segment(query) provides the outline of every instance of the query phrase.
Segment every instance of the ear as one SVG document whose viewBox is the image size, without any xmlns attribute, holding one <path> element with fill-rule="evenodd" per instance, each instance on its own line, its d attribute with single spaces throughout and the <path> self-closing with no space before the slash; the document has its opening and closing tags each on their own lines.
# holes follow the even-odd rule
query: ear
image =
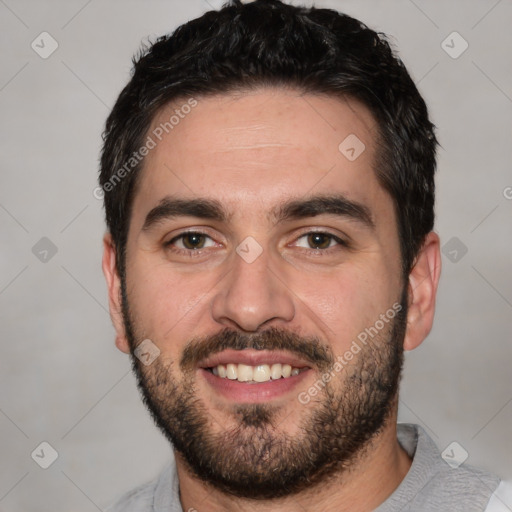
<svg viewBox="0 0 512 512">
<path fill-rule="evenodd" d="M 439 236 L 431 231 L 427 236 L 409 275 L 407 326 L 404 342 L 404 350 L 412 350 L 419 346 L 429 333 L 432 327 L 435 309 L 435 302 L 441 267 L 440 243 Z"/>
<path fill-rule="evenodd" d="M 108 291 L 110 316 L 116 332 L 116 338 L 115 343 L 118 349 L 125 353 L 130 353 L 130 349 L 125 330 L 123 321 L 121 301 L 121 282 L 116 263 L 116 249 L 112 240 L 111 233 L 106 233 L 103 239 L 103 244 L 104 248 L 103 253 L 102 268 L 106 279 Z"/>
</svg>

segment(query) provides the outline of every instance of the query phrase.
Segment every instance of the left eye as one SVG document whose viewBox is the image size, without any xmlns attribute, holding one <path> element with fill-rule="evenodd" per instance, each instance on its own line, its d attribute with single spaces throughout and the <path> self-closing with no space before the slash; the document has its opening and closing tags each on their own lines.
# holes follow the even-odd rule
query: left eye
<svg viewBox="0 0 512 512">
<path fill-rule="evenodd" d="M 209 247 L 216 246 L 212 239 L 208 236 L 202 233 L 194 232 L 186 232 L 188 233 L 183 233 L 169 241 L 166 245 L 170 246 L 174 246 L 179 249 L 192 250 L 203 249 Z M 207 245 L 208 241 L 212 242 Z"/>
<path fill-rule="evenodd" d="M 297 239 L 298 241 L 296 244 L 297 246 L 302 247 L 309 249 L 327 249 L 335 245 L 340 244 L 344 244 L 342 240 L 332 234 L 319 232 L 312 232 L 303 235 Z M 301 240 L 305 240 L 302 244 L 298 242 Z"/>
</svg>

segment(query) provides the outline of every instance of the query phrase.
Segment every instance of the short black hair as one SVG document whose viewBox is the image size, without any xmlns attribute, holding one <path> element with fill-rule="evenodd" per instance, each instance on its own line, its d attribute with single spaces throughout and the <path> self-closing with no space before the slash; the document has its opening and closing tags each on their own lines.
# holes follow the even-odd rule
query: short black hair
<svg viewBox="0 0 512 512">
<path fill-rule="evenodd" d="M 393 52 L 384 34 L 378 33 L 352 17 L 330 9 L 291 6 L 278 0 L 258 0 L 245 4 L 238 0 L 233 0 L 218 11 L 210 11 L 176 29 L 172 34 L 163 36 L 144 48 L 135 59 L 131 79 L 120 94 L 107 120 L 104 133 L 99 183 L 104 193 L 106 220 L 115 247 L 118 272 L 124 278 L 126 247 L 132 205 L 139 174 L 144 162 L 137 151 L 143 145 L 155 114 L 171 102 L 269 86 L 291 88 L 305 93 L 354 98 L 362 102 L 377 120 L 379 129 L 377 160 L 374 166 L 379 182 L 392 198 L 398 222 L 403 276 L 407 277 L 427 234 L 434 228 L 434 182 L 437 142 L 425 103 L 402 62 Z"/>
</svg>

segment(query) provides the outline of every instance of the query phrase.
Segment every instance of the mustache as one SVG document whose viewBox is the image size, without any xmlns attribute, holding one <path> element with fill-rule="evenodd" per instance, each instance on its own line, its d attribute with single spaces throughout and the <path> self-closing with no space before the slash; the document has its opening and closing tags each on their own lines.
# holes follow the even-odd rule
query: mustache
<svg viewBox="0 0 512 512">
<path fill-rule="evenodd" d="M 192 339 L 184 350 L 180 362 L 180 367 L 184 372 L 194 370 L 203 359 L 228 349 L 242 350 L 247 348 L 257 350 L 285 350 L 303 359 L 322 370 L 331 367 L 336 360 L 330 347 L 321 342 L 317 337 L 303 337 L 285 330 L 273 327 L 257 333 L 249 334 L 227 328 L 213 335 Z"/>
</svg>

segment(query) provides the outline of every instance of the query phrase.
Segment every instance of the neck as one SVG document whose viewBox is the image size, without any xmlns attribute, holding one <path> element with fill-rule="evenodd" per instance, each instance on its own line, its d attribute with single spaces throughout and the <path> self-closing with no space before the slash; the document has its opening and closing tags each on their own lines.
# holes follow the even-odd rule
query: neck
<svg viewBox="0 0 512 512">
<path fill-rule="evenodd" d="M 180 454 L 176 452 L 175 456 L 180 486 L 180 500 L 184 511 L 215 512 L 222 510 L 228 512 L 295 512 L 300 509 L 309 512 L 321 510 L 325 512 L 365 512 L 373 510 L 386 500 L 398 486 L 405 476 L 411 465 L 411 460 L 398 443 L 396 432 L 396 412 L 395 412 L 378 435 L 373 438 L 350 468 L 345 470 L 323 485 L 319 485 L 295 495 L 272 500 L 259 501 L 239 498 L 228 495 L 199 480 L 190 473 Z"/>
</svg>

